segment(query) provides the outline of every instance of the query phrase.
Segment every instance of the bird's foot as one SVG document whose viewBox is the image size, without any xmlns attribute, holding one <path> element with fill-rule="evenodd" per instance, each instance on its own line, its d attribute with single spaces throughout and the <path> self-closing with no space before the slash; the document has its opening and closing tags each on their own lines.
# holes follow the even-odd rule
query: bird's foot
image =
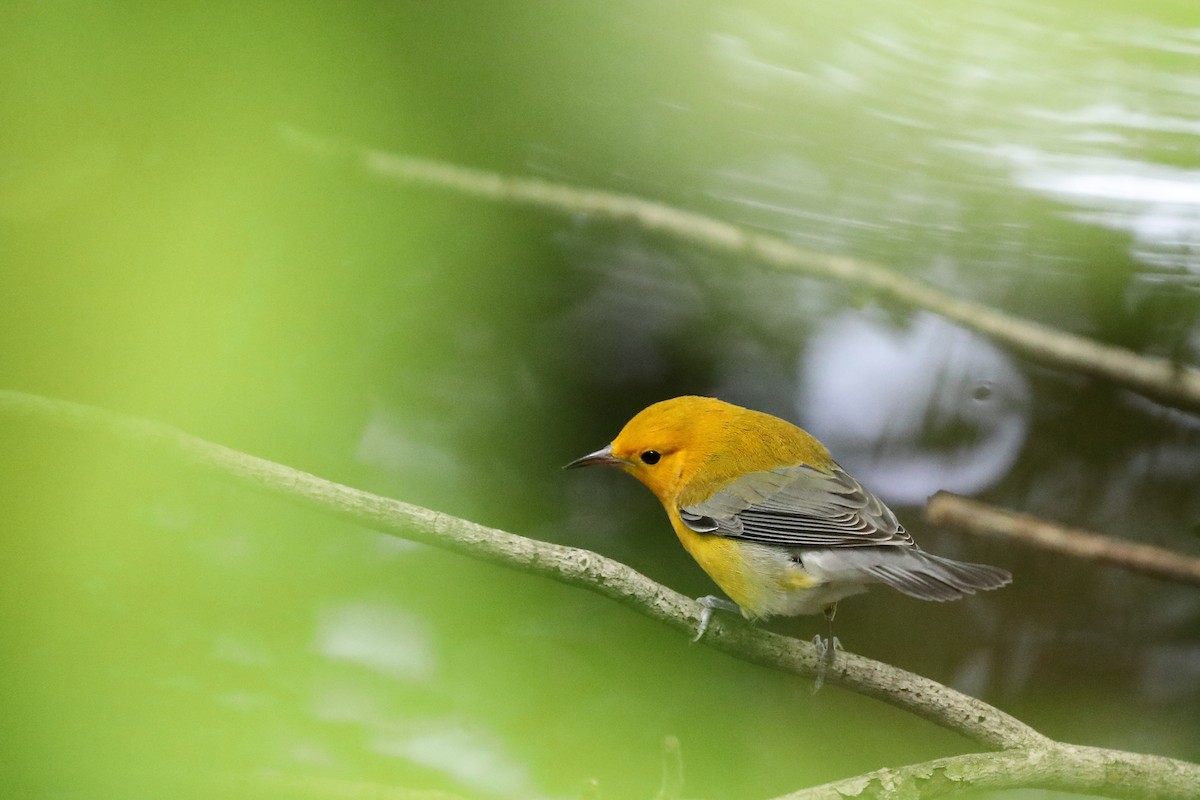
<svg viewBox="0 0 1200 800">
<path fill-rule="evenodd" d="M 714 609 L 721 609 L 741 613 L 740 607 L 733 602 L 711 595 L 696 598 L 698 603 L 703 607 L 697 632 L 692 641 L 697 642 L 703 637 L 709 625 Z"/>
<path fill-rule="evenodd" d="M 814 637 L 813 642 L 818 658 L 815 677 L 812 691 L 814 695 L 823 686 L 827 669 L 832 669 L 836 658 L 836 652 L 842 647 L 839 640 L 835 635 L 826 640 L 818 634 Z"/>
</svg>

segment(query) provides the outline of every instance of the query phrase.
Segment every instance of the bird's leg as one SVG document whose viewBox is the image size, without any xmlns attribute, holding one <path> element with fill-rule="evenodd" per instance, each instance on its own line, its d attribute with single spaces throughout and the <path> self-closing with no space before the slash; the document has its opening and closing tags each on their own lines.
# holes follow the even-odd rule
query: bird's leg
<svg viewBox="0 0 1200 800">
<path fill-rule="evenodd" d="M 712 616 L 713 610 L 719 608 L 725 610 L 741 613 L 741 608 L 735 603 L 713 595 L 708 595 L 696 599 L 703 608 L 697 632 L 692 641 L 697 642 L 703 637 L 709 625 Z"/>
<path fill-rule="evenodd" d="M 841 648 L 840 641 L 833 634 L 832 625 L 836 612 L 837 605 L 835 601 L 825 606 L 823 612 L 828 624 L 829 639 L 823 639 L 819 634 L 814 637 L 813 643 L 817 651 L 818 660 L 813 689 L 814 694 L 820 689 L 824 682 L 826 670 L 832 669 L 835 659 L 837 650 Z"/>
</svg>

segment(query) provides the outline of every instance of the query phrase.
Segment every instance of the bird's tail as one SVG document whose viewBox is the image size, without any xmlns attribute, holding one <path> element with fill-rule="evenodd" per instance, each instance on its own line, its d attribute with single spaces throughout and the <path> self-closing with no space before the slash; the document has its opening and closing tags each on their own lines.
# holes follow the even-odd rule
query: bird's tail
<svg viewBox="0 0 1200 800">
<path fill-rule="evenodd" d="M 957 561 L 917 550 L 901 550 L 897 549 L 892 558 L 884 558 L 868 566 L 863 566 L 863 570 L 879 581 L 907 595 L 924 600 L 941 601 L 956 600 L 980 590 L 992 590 L 1008 585 L 1012 580 L 1011 573 L 1003 569 L 988 565 Z"/>
</svg>

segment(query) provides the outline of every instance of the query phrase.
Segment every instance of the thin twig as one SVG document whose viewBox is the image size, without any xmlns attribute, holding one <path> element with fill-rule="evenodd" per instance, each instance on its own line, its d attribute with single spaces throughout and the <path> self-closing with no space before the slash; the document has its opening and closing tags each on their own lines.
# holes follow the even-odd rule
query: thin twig
<svg viewBox="0 0 1200 800">
<path fill-rule="evenodd" d="M 580 188 L 536 179 L 514 177 L 452 164 L 348 145 L 288 128 L 282 134 L 295 147 L 319 158 L 346 160 L 370 176 L 393 184 L 433 186 L 488 200 L 526 204 L 562 213 L 587 215 L 635 225 L 755 261 L 773 269 L 853 284 L 907 305 L 928 310 L 991 338 L 1035 361 L 1112 381 L 1171 405 L 1200 410 L 1200 370 L 1058 330 L 981 304 L 958 298 L 925 283 L 904 276 L 877 263 L 800 248 L 779 237 L 755 233 L 723 221 L 629 195 Z"/>
<path fill-rule="evenodd" d="M 190 463 L 238 483 L 384 532 L 585 588 L 616 600 L 689 636 L 698 625 L 702 608 L 694 601 L 655 582 L 620 563 L 588 551 L 533 540 L 349 487 L 186 434 L 175 428 L 76 403 L 0 389 L 0 419 L 62 427 L 83 434 L 97 434 Z M 1036 784 L 1119 797 L 1193 797 L 1200 784 L 1200 765 L 1159 757 L 1058 744 L 998 709 L 928 679 L 873 660 L 842 652 L 826 681 L 897 706 L 995 750 L 1056 754 L 1066 765 L 1079 764 Z M 703 643 L 743 660 L 810 677 L 815 676 L 818 657 L 812 645 L 729 619 L 714 619 Z M 1094 759 L 1110 766 L 1111 784 L 1096 785 Z"/>
<path fill-rule="evenodd" d="M 1164 579 L 1200 586 L 1200 559 L 1155 546 L 1129 542 L 1080 529 L 1066 527 L 1031 515 L 1013 512 L 947 492 L 939 492 L 929 499 L 925 508 L 925 516 L 933 524 L 955 527 L 974 534 L 1002 538 Z"/>
</svg>

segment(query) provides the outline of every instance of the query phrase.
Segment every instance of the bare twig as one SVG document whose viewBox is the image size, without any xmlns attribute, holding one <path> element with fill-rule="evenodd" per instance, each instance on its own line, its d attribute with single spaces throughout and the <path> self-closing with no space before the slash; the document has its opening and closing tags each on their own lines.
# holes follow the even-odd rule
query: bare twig
<svg viewBox="0 0 1200 800">
<path fill-rule="evenodd" d="M 584 588 L 620 602 L 689 636 L 698 625 L 702 608 L 694 601 L 656 583 L 623 564 L 588 551 L 533 540 L 325 480 L 320 477 L 200 439 L 169 426 L 129 417 L 94 407 L 12 391 L 0 390 L 0 418 L 63 427 L 84 434 L 98 434 L 190 463 L 241 484 L 388 533 Z M 1120 797 L 1193 797 L 1200 786 L 1200 765 L 1158 757 L 1058 744 L 996 708 L 930 680 L 885 664 L 842 652 L 826 681 L 892 704 L 1014 758 L 1017 750 L 1033 760 L 1052 753 L 1062 764 L 1062 770 L 1033 784 Z M 714 619 L 703 643 L 741 659 L 810 677 L 815 676 L 818 657 L 812 645 L 728 619 Z M 1096 784 L 1096 762 L 1110 765 L 1111 782 Z"/>
<path fill-rule="evenodd" d="M 1145 798 L 1200 798 L 1200 787 L 1185 763 L 1160 757 L 1058 743 L 1043 748 L 1006 750 L 1002 752 L 965 754 L 896 768 L 886 768 L 862 775 L 786 794 L 773 800 L 845 800 L 851 798 L 919 798 L 927 800 L 965 790 L 995 790 L 1019 788 L 1039 788 L 1107 796 L 1123 796 Z"/>
<path fill-rule="evenodd" d="M 956 527 L 975 534 L 1009 539 L 1067 555 L 1115 566 L 1159 578 L 1200 586 L 1200 559 L 1150 545 L 1128 542 L 1080 529 L 1069 528 L 1031 515 L 1013 512 L 947 492 L 939 492 L 928 500 L 924 514 L 932 524 Z"/>
<path fill-rule="evenodd" d="M 872 262 L 803 249 L 777 237 L 752 232 L 720 220 L 629 195 L 580 188 L 535 179 L 523 178 L 345 144 L 285 128 L 284 137 L 294 146 L 314 156 L 347 160 L 369 176 L 391 183 L 433 186 L 488 200 L 526 204 L 563 213 L 583 213 L 669 235 L 753 260 L 776 270 L 792 272 L 856 285 L 910 306 L 927 309 L 961 325 L 988 336 L 1031 359 L 1063 369 L 1069 369 L 1118 383 L 1173 405 L 1200 410 L 1200 370 L 1061 331 L 960 298 Z"/>
</svg>

